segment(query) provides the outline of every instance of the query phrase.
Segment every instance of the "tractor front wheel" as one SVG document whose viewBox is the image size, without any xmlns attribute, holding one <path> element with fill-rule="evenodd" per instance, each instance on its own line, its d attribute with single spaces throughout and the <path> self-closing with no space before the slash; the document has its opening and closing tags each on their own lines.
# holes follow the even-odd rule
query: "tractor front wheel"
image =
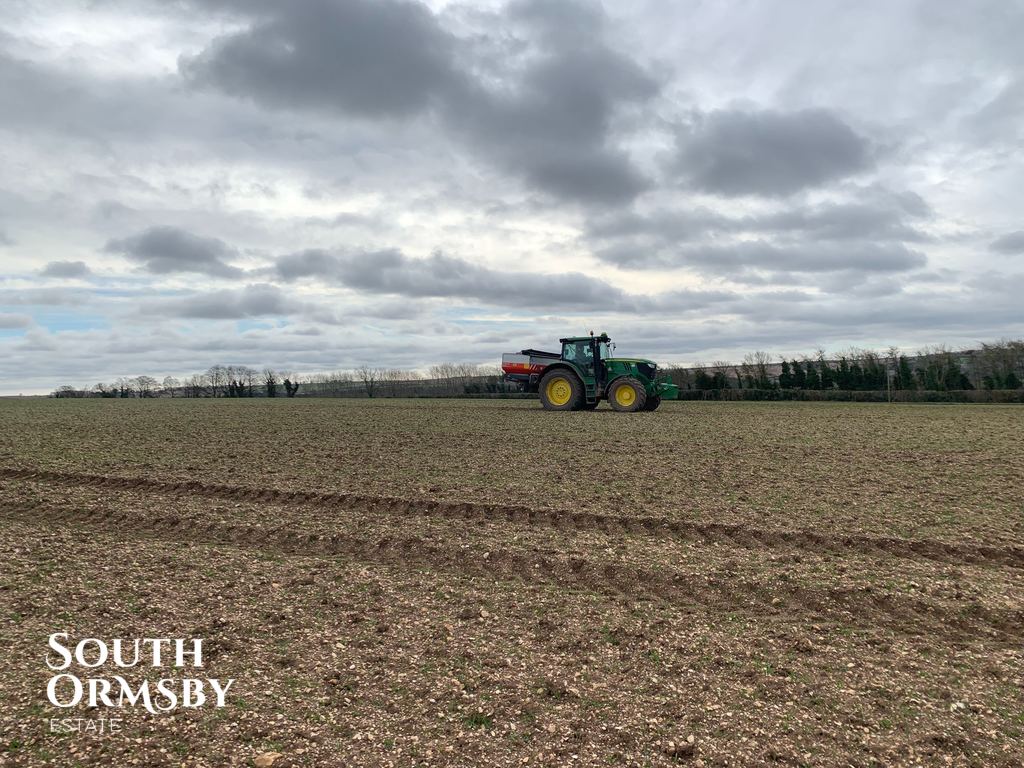
<svg viewBox="0 0 1024 768">
<path fill-rule="evenodd" d="M 608 398 L 610 404 L 614 410 L 622 412 L 636 412 L 644 409 L 647 402 L 646 390 L 641 382 L 633 377 L 624 377 L 614 381 L 609 389 Z"/>
<path fill-rule="evenodd" d="M 647 399 L 644 409 L 646 411 L 653 411 L 657 410 L 661 403 L 661 395 L 655 395 Z"/>
<path fill-rule="evenodd" d="M 577 376 L 566 370 L 555 370 L 544 375 L 541 379 L 539 385 L 539 394 L 543 408 L 549 410 L 567 411 L 578 410 L 584 402 L 584 393 L 582 383 Z"/>
</svg>

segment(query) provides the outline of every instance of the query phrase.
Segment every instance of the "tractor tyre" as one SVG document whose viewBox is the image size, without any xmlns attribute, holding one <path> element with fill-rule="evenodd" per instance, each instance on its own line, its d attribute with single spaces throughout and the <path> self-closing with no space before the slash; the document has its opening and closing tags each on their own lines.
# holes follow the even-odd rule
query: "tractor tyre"
<svg viewBox="0 0 1024 768">
<path fill-rule="evenodd" d="M 582 383 L 576 375 L 566 369 L 558 369 L 545 374 L 541 379 L 539 385 L 539 394 L 543 408 L 547 410 L 566 411 L 579 410 L 585 402 L 584 389 Z"/>
<path fill-rule="evenodd" d="M 646 391 L 642 383 L 634 377 L 625 376 L 612 382 L 608 394 L 608 400 L 614 410 L 622 412 L 636 412 L 644 409 L 647 401 Z"/>
<path fill-rule="evenodd" d="M 648 398 L 645 405 L 644 410 L 647 411 L 653 411 L 657 410 L 661 403 L 661 395 L 655 395 Z"/>
</svg>

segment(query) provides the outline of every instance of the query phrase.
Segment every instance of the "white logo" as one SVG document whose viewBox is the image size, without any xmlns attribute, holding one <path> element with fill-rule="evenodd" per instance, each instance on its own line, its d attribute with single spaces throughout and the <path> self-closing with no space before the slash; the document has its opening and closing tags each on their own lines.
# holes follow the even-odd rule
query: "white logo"
<svg viewBox="0 0 1024 768">
<path fill-rule="evenodd" d="M 202 670 L 202 639 L 143 638 L 130 640 L 114 639 L 109 643 L 99 638 L 83 638 L 71 649 L 68 632 L 50 634 L 46 662 L 49 669 L 60 674 L 53 675 L 47 684 L 47 698 L 53 706 L 65 709 L 84 703 L 91 707 L 119 708 L 141 706 L 153 714 L 170 712 L 178 708 L 199 708 L 209 703 L 216 707 L 225 707 L 228 690 L 235 681 L 192 676 L 181 670 Z M 87 670 L 96 670 L 106 665 L 122 670 L 144 667 L 168 670 L 168 674 L 155 681 L 143 680 L 133 684 L 121 674 L 91 676 Z M 82 669 L 72 670 L 73 664 Z"/>
</svg>

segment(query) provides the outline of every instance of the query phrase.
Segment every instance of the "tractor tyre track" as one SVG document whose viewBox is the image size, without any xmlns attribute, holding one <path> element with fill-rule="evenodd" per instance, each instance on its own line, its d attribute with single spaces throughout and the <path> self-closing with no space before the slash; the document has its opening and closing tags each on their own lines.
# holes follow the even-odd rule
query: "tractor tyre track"
<svg viewBox="0 0 1024 768">
<path fill-rule="evenodd" d="M 975 602 L 955 607 L 904 594 L 886 594 L 867 588 L 818 587 L 787 582 L 729 578 L 720 573 L 703 574 L 639 567 L 625 563 L 611 563 L 554 551 L 518 550 L 503 546 L 487 552 L 458 545 L 455 540 L 428 541 L 419 536 L 362 536 L 348 533 L 314 534 L 294 528 L 229 523 L 168 513 L 150 515 L 93 505 L 77 508 L 57 507 L 33 501 L 20 502 L 0 501 L 0 514 L 7 519 L 33 523 L 61 524 L 114 534 L 202 545 L 224 545 L 290 555 L 319 557 L 341 556 L 360 562 L 400 568 L 421 568 L 469 576 L 575 588 L 633 600 L 651 600 L 769 618 L 802 615 L 814 620 L 825 619 L 846 626 L 871 626 L 910 636 L 942 636 L 957 644 L 969 639 L 1019 644 L 1024 634 L 1024 610 L 995 609 Z"/>
<path fill-rule="evenodd" d="M 378 515 L 419 516 L 489 522 L 505 522 L 525 526 L 602 532 L 614 535 L 646 535 L 695 543 L 718 544 L 751 550 L 785 547 L 816 553 L 855 554 L 930 561 L 954 565 L 997 565 L 1024 570 L 1024 546 L 998 545 L 853 534 L 831 534 L 807 530 L 766 528 L 735 524 L 678 520 L 663 516 L 634 516 L 533 508 L 524 506 L 379 497 L 346 492 L 293 491 L 260 487 L 205 483 L 198 481 L 170 481 L 29 469 L 0 468 L 0 479 L 20 480 L 100 489 L 148 491 L 171 495 L 187 495 L 236 501 L 340 507 Z"/>
</svg>

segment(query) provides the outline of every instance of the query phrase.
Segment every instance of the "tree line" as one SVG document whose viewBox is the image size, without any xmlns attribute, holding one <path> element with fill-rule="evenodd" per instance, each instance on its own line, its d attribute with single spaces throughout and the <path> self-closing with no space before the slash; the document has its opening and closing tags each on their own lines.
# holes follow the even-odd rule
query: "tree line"
<svg viewBox="0 0 1024 768">
<path fill-rule="evenodd" d="M 68 385 L 60 386 L 53 394 L 57 397 L 145 398 L 158 397 L 184 397 L 188 398 L 211 397 L 295 397 L 300 387 L 298 377 L 269 368 L 260 371 L 244 366 L 215 365 L 204 371 L 182 380 L 168 375 L 160 381 L 151 376 L 121 377 L 110 383 L 99 382 L 89 389 L 77 389 Z"/>
<path fill-rule="evenodd" d="M 500 367 L 450 363 L 441 363 L 430 367 L 426 372 L 387 367 L 361 366 L 356 369 L 298 375 L 269 368 L 258 370 L 245 366 L 217 365 L 184 379 L 167 376 L 161 380 L 147 375 L 119 378 L 110 383 L 99 383 L 89 388 L 78 388 L 68 385 L 60 386 L 51 394 L 55 397 L 68 398 L 100 397 L 107 398 L 143 398 L 166 397 L 202 398 L 295 397 L 300 391 L 307 396 L 391 397 L 412 396 L 453 396 L 469 394 L 507 394 L 514 390 L 502 380 Z"/>
<path fill-rule="evenodd" d="M 828 358 L 821 349 L 815 355 L 777 358 L 764 351 L 749 352 L 739 364 L 721 361 L 689 367 L 670 364 L 663 369 L 681 389 L 710 392 L 723 390 L 842 391 L 898 391 L 945 392 L 971 390 L 1018 390 L 1024 383 L 1024 339 L 981 344 L 979 349 L 954 351 L 942 346 L 925 348 L 910 356 L 893 347 L 884 352 L 854 348 Z M 442 362 L 422 371 L 364 365 L 354 369 L 301 375 L 269 368 L 259 370 L 245 366 L 216 365 L 182 380 L 169 375 L 160 381 L 150 376 L 122 377 L 111 383 L 99 383 L 88 389 L 60 386 L 52 395 L 58 397 L 190 397 L 295 397 L 301 392 L 305 396 L 356 397 L 401 397 L 487 395 L 507 395 L 519 391 L 516 385 L 503 382 L 500 367 Z"/>
<path fill-rule="evenodd" d="M 909 356 L 892 347 L 884 353 L 855 348 L 829 358 L 820 349 L 814 356 L 782 357 L 776 363 L 770 354 L 760 351 L 747 354 L 739 365 L 720 361 L 707 366 L 699 365 L 692 368 L 669 367 L 674 382 L 684 389 L 703 390 L 743 389 L 767 390 L 776 389 L 863 391 L 919 391 L 1012 390 L 1024 387 L 1024 340 L 1011 340 L 982 344 L 980 349 L 956 351 L 943 347 L 929 347 Z"/>
</svg>

